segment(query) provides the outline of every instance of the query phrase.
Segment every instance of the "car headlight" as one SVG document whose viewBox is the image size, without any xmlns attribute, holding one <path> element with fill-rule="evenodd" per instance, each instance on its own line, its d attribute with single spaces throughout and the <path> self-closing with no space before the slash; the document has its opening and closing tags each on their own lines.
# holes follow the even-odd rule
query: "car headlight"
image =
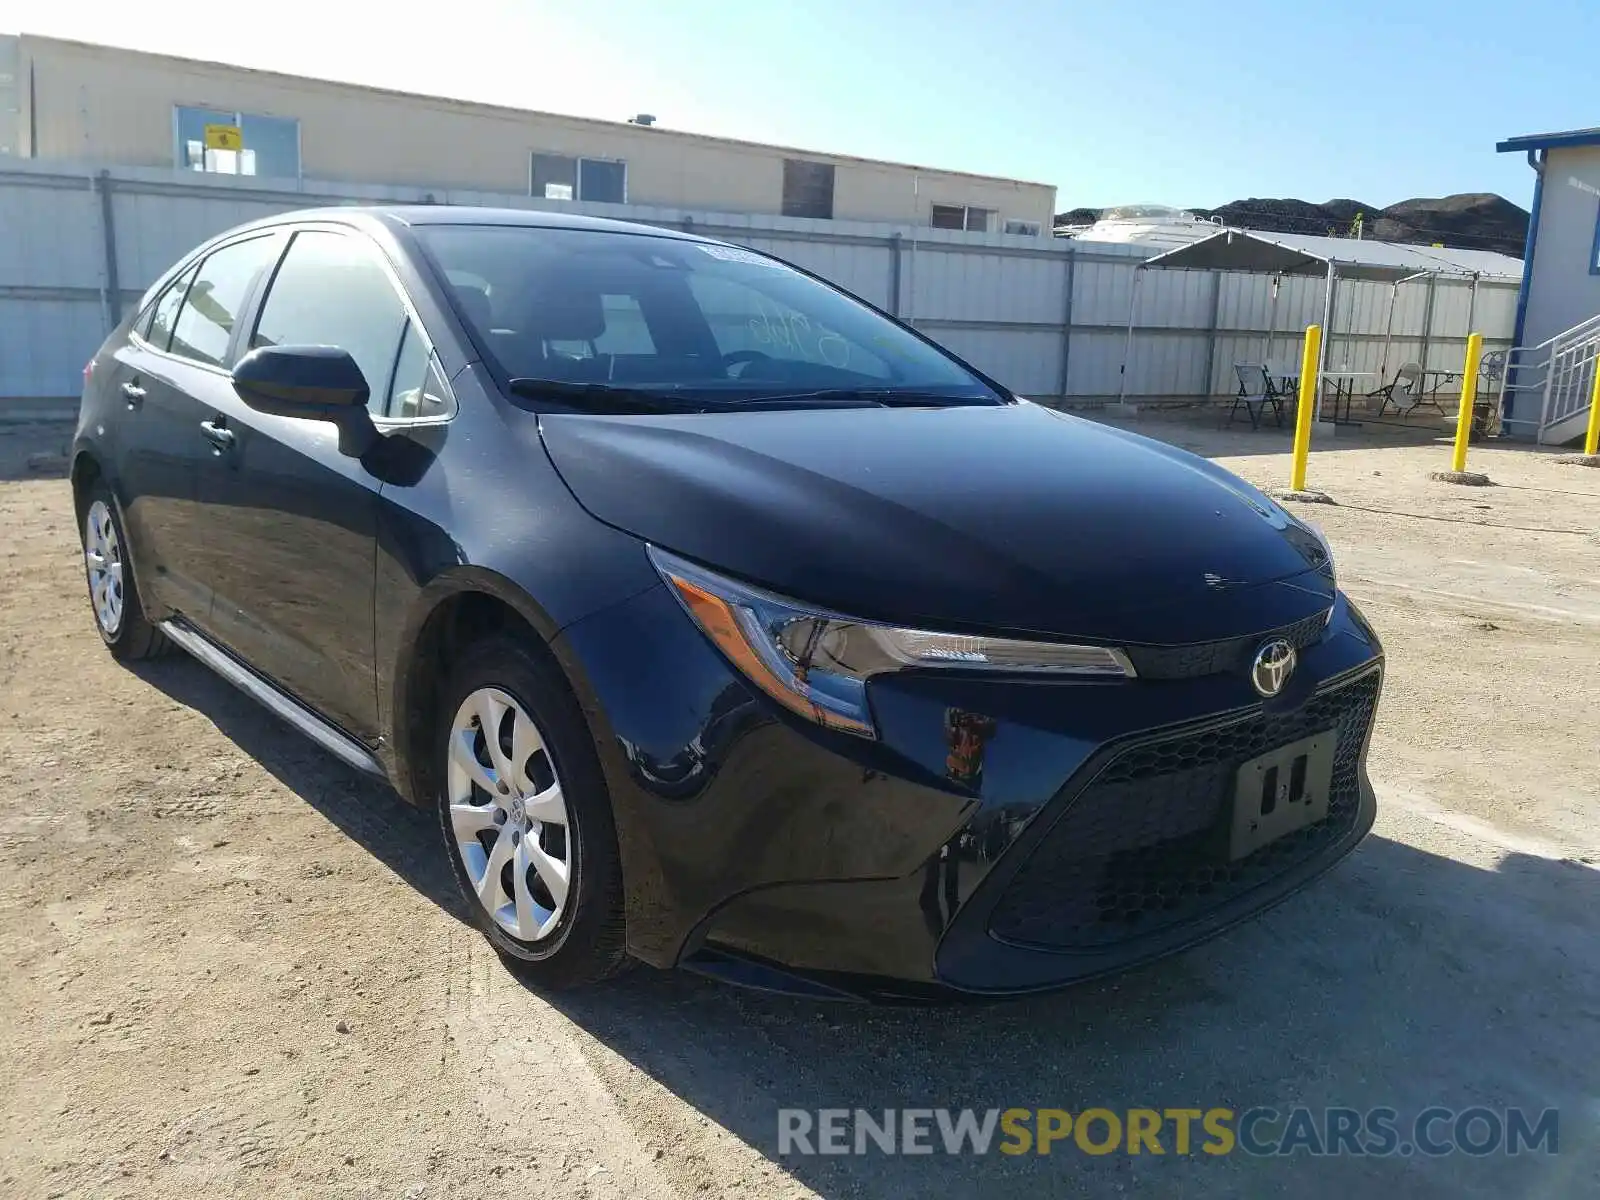
<svg viewBox="0 0 1600 1200">
<path fill-rule="evenodd" d="M 1299 520 L 1298 524 L 1312 535 L 1321 549 L 1323 556 L 1322 562 L 1318 565 L 1318 569 L 1328 576 L 1330 580 L 1336 581 L 1336 571 L 1331 543 L 1319 525 L 1309 521 Z"/>
<path fill-rule="evenodd" d="M 926 631 L 851 619 L 753 588 L 651 547 L 651 560 L 694 622 L 748 679 L 784 707 L 820 725 L 870 738 L 877 735 L 866 699 L 866 683 L 872 676 L 912 668 L 935 668 L 1121 678 L 1136 674 L 1126 654 L 1114 648 Z"/>
</svg>

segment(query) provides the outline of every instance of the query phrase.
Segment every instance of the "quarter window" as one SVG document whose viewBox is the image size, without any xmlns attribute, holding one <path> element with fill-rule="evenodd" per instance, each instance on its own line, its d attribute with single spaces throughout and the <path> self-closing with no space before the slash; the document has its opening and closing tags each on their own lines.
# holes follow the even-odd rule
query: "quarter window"
<svg viewBox="0 0 1600 1200">
<path fill-rule="evenodd" d="M 168 350 L 176 316 L 185 294 L 197 271 L 197 264 L 183 273 L 168 285 L 146 315 L 140 327 L 140 334 L 152 346 L 161 350 Z"/>
<path fill-rule="evenodd" d="M 237 318 L 241 313 L 259 271 L 266 265 L 277 240 L 270 236 L 261 236 L 225 246 L 213 252 L 204 260 L 187 291 L 173 324 L 169 348 L 172 353 L 213 365 L 223 365 Z"/>
<path fill-rule="evenodd" d="M 403 419 L 427 418 L 448 415 L 452 408 L 450 396 L 431 350 L 413 321 L 407 325 L 400 349 L 386 408 L 374 414 Z"/>
<path fill-rule="evenodd" d="M 395 365 L 408 319 L 406 309 L 372 247 L 359 237 L 330 231 L 304 230 L 296 233 L 272 281 L 250 342 L 252 347 L 267 345 L 322 345 L 343 348 L 357 363 L 369 388 L 368 406 L 376 415 L 386 415 Z"/>
<path fill-rule="evenodd" d="M 578 157 L 535 152 L 530 159 L 530 195 L 544 199 L 589 201 L 620 204 L 626 202 L 626 163 L 621 160 Z"/>
<path fill-rule="evenodd" d="M 203 172 L 295 179 L 300 178 L 299 122 L 295 119 L 231 111 L 179 106 L 175 108 L 176 166 Z"/>
</svg>

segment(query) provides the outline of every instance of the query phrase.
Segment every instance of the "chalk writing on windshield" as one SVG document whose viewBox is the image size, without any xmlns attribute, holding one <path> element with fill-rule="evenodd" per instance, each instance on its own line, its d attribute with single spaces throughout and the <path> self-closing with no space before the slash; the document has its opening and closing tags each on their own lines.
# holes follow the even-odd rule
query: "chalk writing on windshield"
<svg viewBox="0 0 1600 1200">
<path fill-rule="evenodd" d="M 749 327 L 757 344 L 772 347 L 788 357 L 821 362 L 839 369 L 848 367 L 850 360 L 850 345 L 839 333 L 819 324 L 814 326 L 808 317 L 794 310 L 776 310 L 759 298 L 756 302 L 757 314 L 749 319 Z"/>
</svg>

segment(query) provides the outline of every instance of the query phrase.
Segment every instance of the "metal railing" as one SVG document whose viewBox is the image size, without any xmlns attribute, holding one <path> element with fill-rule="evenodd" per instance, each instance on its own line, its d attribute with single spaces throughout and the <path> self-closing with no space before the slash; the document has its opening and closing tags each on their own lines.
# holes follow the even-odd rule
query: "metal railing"
<svg viewBox="0 0 1600 1200">
<path fill-rule="evenodd" d="M 1593 317 L 1534 346 L 1512 348 L 1506 354 L 1504 369 L 1500 374 L 1498 405 L 1503 412 L 1507 395 L 1539 395 L 1541 400 L 1537 419 L 1526 415 L 1502 418 L 1505 425 L 1534 425 L 1538 442 L 1550 441 L 1552 431 L 1588 410 L 1595 370 L 1600 369 L 1600 313 Z"/>
</svg>

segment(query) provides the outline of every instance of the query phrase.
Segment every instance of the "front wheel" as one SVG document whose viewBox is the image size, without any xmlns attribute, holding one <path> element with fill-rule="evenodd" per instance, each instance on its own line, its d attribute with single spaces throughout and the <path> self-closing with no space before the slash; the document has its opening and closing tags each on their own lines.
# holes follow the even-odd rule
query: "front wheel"
<svg viewBox="0 0 1600 1200">
<path fill-rule="evenodd" d="M 459 663 L 439 710 L 438 813 L 453 873 L 474 922 L 512 968 L 537 985 L 559 988 L 594 982 L 616 973 L 624 966 L 621 876 L 609 796 L 581 713 L 552 663 L 512 639 L 494 636 L 470 648 Z"/>
</svg>

